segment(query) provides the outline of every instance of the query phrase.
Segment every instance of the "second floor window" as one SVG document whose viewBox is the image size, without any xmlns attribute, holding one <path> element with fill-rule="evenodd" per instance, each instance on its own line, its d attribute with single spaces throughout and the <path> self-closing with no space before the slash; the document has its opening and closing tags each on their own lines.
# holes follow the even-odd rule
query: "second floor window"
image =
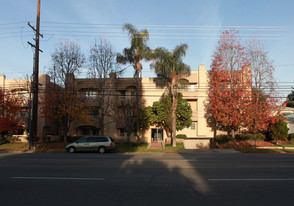
<svg viewBox="0 0 294 206">
<path fill-rule="evenodd" d="M 85 97 L 88 98 L 96 98 L 97 94 L 95 91 L 86 91 L 85 93 Z"/>
</svg>

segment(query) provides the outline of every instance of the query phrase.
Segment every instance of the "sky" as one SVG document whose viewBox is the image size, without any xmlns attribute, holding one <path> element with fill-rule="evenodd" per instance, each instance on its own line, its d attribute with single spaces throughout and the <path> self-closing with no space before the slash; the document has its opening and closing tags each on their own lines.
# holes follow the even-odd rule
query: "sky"
<svg viewBox="0 0 294 206">
<path fill-rule="evenodd" d="M 46 73 L 52 64 L 51 55 L 59 42 L 67 38 L 71 40 L 78 40 L 84 53 L 87 56 L 96 39 L 102 38 L 108 40 L 112 45 L 116 52 L 122 52 L 123 48 L 129 47 L 129 41 L 127 33 L 122 31 L 123 24 L 128 23 L 132 24 L 140 30 L 147 29 L 150 36 L 148 44 L 151 48 L 164 47 L 172 51 L 177 45 L 185 43 L 189 46 L 184 62 L 190 66 L 192 70 L 197 70 L 199 65 L 203 64 L 210 70 L 212 55 L 217 45 L 220 34 L 226 29 L 234 28 L 239 31 L 240 37 L 244 45 L 252 38 L 260 40 L 275 66 L 275 77 L 279 87 L 277 91 L 286 96 L 294 85 L 294 11 L 294 0 L 171 0 L 81 0 L 41 0 L 41 24 L 40 31 L 44 36 L 40 41 L 40 48 L 43 52 L 40 56 L 40 73 Z M 28 25 L 29 21 L 31 25 L 36 26 L 37 0 L 0 0 L 0 73 L 5 74 L 8 79 L 24 78 L 26 74 L 32 75 L 33 67 L 33 57 L 34 51 L 27 42 L 34 43 L 34 32 Z M 150 70 L 149 63 L 145 62 L 143 70 L 143 77 L 153 77 L 154 73 Z M 133 69 L 129 68 L 123 76 L 133 77 Z"/>
</svg>

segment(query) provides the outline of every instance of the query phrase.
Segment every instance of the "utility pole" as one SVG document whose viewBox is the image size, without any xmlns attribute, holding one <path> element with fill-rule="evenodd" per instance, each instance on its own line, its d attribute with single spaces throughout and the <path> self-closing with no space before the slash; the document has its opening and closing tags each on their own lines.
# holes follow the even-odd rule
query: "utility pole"
<svg viewBox="0 0 294 206">
<path fill-rule="evenodd" d="M 31 45 L 31 46 L 35 48 L 34 57 L 33 79 L 33 81 L 31 91 L 33 93 L 32 98 L 32 110 L 31 121 L 29 139 L 29 148 L 30 150 L 33 142 L 34 141 L 32 140 L 37 138 L 37 132 L 38 112 L 38 91 L 39 82 L 38 78 L 39 72 L 39 51 L 43 52 L 39 48 L 39 36 L 43 37 L 44 36 L 40 34 L 40 0 L 38 0 L 37 10 L 36 29 L 28 23 L 29 26 L 35 31 L 36 35 L 35 41 L 35 45 L 34 45 L 29 42 L 27 43 Z"/>
</svg>

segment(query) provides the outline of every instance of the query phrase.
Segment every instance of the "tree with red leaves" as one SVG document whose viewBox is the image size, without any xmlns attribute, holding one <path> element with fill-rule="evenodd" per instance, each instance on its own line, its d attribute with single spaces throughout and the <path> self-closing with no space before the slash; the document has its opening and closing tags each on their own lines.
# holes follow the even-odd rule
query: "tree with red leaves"
<svg viewBox="0 0 294 206">
<path fill-rule="evenodd" d="M 0 91 L 0 133 L 3 139 L 3 133 L 7 131 L 13 131 L 17 130 L 18 125 L 20 120 L 17 117 L 17 113 L 22 109 L 21 105 L 21 101 L 13 96 L 11 93 L 5 93 L 1 88 Z"/>
<path fill-rule="evenodd" d="M 252 90 L 250 106 L 247 109 L 245 117 L 245 121 L 247 126 L 248 131 L 252 133 L 265 132 L 268 128 L 269 124 L 273 123 L 278 120 L 278 115 L 275 114 L 278 112 L 279 107 L 275 98 L 272 97 L 268 94 L 266 94 L 261 90 L 254 88 Z"/>
<path fill-rule="evenodd" d="M 249 106 L 250 102 L 252 81 L 251 80 L 251 71 L 249 66 L 249 62 L 246 57 L 245 47 L 241 46 L 237 31 L 233 30 L 228 31 L 224 31 L 221 36 L 216 49 L 213 55 L 211 69 L 209 76 L 209 87 L 208 102 L 206 106 L 206 111 L 210 114 L 210 118 L 207 118 L 210 126 L 212 126 L 214 130 L 219 129 L 226 131 L 234 138 L 235 136 L 235 132 L 242 126 L 244 126 L 247 107 Z"/>
<path fill-rule="evenodd" d="M 252 92 L 251 105 L 248 109 L 247 121 L 248 125 L 248 130 L 253 133 L 262 132 L 266 131 L 270 123 L 273 123 L 278 120 L 278 113 L 279 109 L 277 95 L 275 91 L 275 88 L 277 84 L 274 77 L 274 70 L 273 61 L 269 60 L 268 52 L 264 48 L 263 44 L 258 41 L 253 39 L 248 43 L 247 50 L 248 58 L 250 63 L 252 74 L 253 87 Z"/>
<path fill-rule="evenodd" d="M 221 130 L 226 131 L 234 138 L 235 132 L 240 128 L 247 128 L 248 131 L 254 133 L 266 131 L 270 122 L 275 122 L 279 105 L 278 107 L 274 94 L 273 86 L 275 83 L 271 75 L 272 67 L 271 61 L 268 60 L 267 53 L 263 51 L 261 52 L 259 47 L 252 45 L 247 49 L 241 45 L 240 40 L 238 36 L 238 32 L 234 30 L 224 31 L 221 36 L 213 56 L 212 61 L 211 70 L 209 76 L 209 87 L 208 102 L 206 105 L 206 117 L 208 125 L 214 130 L 216 135 L 216 130 Z M 270 85 L 265 81 L 270 80 Z"/>
</svg>

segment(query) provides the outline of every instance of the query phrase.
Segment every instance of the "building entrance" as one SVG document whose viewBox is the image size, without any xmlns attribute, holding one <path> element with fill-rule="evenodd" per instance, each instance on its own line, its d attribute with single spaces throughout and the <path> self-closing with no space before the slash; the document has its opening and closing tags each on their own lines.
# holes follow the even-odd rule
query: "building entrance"
<svg viewBox="0 0 294 206">
<path fill-rule="evenodd" d="M 151 141 L 154 142 L 163 142 L 163 129 L 162 129 L 154 128 L 156 129 L 152 129 L 151 137 Z"/>
</svg>

